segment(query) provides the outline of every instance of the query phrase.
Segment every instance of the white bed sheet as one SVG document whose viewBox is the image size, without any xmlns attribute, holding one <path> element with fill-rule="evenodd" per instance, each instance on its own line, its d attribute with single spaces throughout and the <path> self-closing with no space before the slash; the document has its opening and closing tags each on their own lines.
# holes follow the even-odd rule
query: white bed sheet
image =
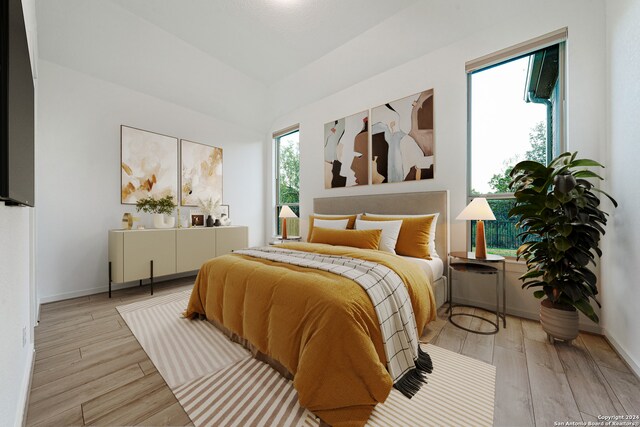
<svg viewBox="0 0 640 427">
<path fill-rule="evenodd" d="M 434 257 L 430 260 L 422 258 L 417 258 L 405 256 L 401 256 L 401 257 L 417 264 L 422 267 L 422 268 L 430 279 L 432 284 L 443 276 L 444 265 L 442 260 L 438 257 Z"/>
</svg>

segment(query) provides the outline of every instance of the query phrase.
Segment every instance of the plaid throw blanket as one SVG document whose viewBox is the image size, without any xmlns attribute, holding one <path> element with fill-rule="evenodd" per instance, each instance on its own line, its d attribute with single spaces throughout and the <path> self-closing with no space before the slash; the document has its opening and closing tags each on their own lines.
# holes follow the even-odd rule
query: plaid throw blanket
<svg viewBox="0 0 640 427">
<path fill-rule="evenodd" d="M 394 387 L 410 398 L 417 392 L 425 381 L 425 373 L 432 373 L 432 363 L 429 355 L 420 349 L 415 318 L 409 295 L 405 285 L 395 271 L 381 264 L 350 257 L 326 255 L 273 247 L 260 247 L 233 251 L 234 253 L 310 268 L 327 271 L 353 280 L 365 290 L 373 303 L 380 327 L 387 361 L 387 369 L 393 379 Z"/>
</svg>

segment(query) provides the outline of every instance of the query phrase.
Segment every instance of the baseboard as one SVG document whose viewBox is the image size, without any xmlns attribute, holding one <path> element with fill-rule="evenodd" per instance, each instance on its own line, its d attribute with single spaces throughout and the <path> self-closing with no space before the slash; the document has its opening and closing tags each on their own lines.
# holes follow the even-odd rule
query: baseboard
<svg viewBox="0 0 640 427">
<path fill-rule="evenodd" d="M 18 412 L 15 419 L 16 421 L 15 426 L 26 426 L 27 416 L 32 376 L 35 360 L 35 349 L 32 343 L 30 345 L 29 353 L 25 369 L 22 385 L 20 392 L 20 400 L 18 406 Z"/>
<path fill-rule="evenodd" d="M 640 379 L 640 366 L 636 362 L 624 349 L 613 337 L 605 328 L 604 332 L 604 336 L 609 343 L 614 349 L 623 359 L 629 367 L 635 374 Z"/>
<path fill-rule="evenodd" d="M 80 290 L 47 296 L 39 298 L 39 305 L 59 301 L 107 292 L 107 285 L 103 285 L 105 286 L 84 289 Z M 164 276 L 154 279 L 154 284 L 158 284 L 167 281 L 196 275 L 198 271 L 193 271 L 184 273 Z M 133 282 L 127 282 L 119 284 L 113 283 L 112 286 L 112 291 L 124 289 L 139 286 L 138 280 Z M 148 281 L 145 281 L 145 286 L 148 286 Z"/>
<path fill-rule="evenodd" d="M 69 292 L 47 296 L 39 298 L 39 303 L 40 305 L 48 303 L 70 299 L 75 298 L 102 293 L 106 293 L 105 286 L 90 288 Z M 138 286 L 138 282 L 130 282 L 132 283 L 118 284 L 119 285 L 113 284 L 112 287 L 112 291 L 122 289 Z"/>
<path fill-rule="evenodd" d="M 508 315 L 524 318 L 537 321 L 539 320 L 539 312 L 534 313 L 515 309 L 510 309 L 508 306 L 506 311 Z M 455 303 L 478 306 L 492 312 L 495 312 L 495 305 L 492 305 L 480 302 L 457 297 L 453 299 Z M 579 330 L 596 334 L 603 335 L 603 330 L 598 324 L 579 322 Z"/>
</svg>

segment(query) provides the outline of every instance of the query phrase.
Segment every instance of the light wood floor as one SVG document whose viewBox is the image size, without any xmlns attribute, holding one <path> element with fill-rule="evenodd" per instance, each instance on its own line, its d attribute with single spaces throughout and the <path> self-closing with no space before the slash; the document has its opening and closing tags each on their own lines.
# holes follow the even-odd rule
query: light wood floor
<svg viewBox="0 0 640 427">
<path fill-rule="evenodd" d="M 36 357 L 26 425 L 46 426 L 84 425 L 192 425 L 189 419 L 116 310 L 115 306 L 150 298 L 147 286 L 115 291 L 111 300 L 106 293 L 43 305 L 41 309 L 40 323 L 35 332 Z M 553 426 L 554 421 L 595 421 L 598 415 L 640 414 L 640 382 L 604 339 L 596 335 L 581 334 L 572 346 L 563 344 L 549 345 L 538 323 L 508 316 L 507 327 L 495 335 L 481 335 L 465 332 L 446 321 L 445 312 L 441 309 L 438 320 L 430 324 L 423 339 L 441 347 L 497 365 L 495 424 L 506 426 Z M 155 285 L 155 296 L 188 289 L 193 285 L 193 277 Z M 483 329 L 482 321 L 466 317 L 457 317 L 460 324 Z M 473 309 L 458 308 L 469 313 L 474 313 Z"/>
</svg>

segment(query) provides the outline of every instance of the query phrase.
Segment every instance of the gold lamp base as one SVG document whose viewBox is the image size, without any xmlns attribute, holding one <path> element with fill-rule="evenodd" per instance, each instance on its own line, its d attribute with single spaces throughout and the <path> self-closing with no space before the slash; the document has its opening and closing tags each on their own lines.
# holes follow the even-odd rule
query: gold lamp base
<svg viewBox="0 0 640 427">
<path fill-rule="evenodd" d="M 485 235 L 484 224 L 482 220 L 478 220 L 476 224 L 476 249 L 475 256 L 479 259 L 483 259 L 487 258 L 486 247 Z"/>
<path fill-rule="evenodd" d="M 288 237 L 287 232 L 287 228 L 286 221 L 287 223 L 287 218 L 283 218 L 282 229 L 282 240 L 287 240 Z"/>
</svg>

